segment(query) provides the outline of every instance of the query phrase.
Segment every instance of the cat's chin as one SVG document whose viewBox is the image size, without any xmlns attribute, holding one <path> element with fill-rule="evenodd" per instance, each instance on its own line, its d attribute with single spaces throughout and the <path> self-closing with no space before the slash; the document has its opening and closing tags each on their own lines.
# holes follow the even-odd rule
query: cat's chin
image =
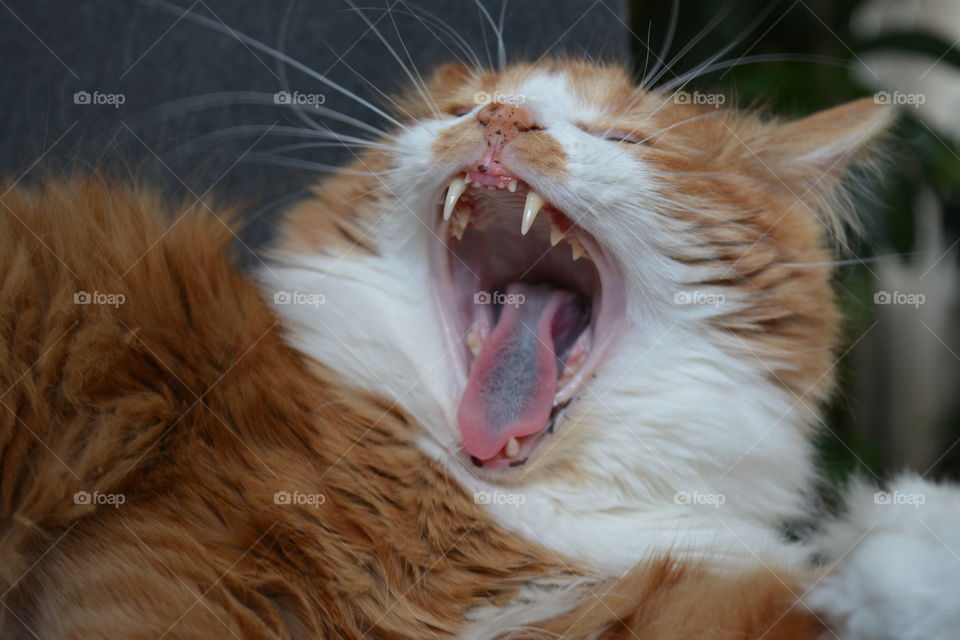
<svg viewBox="0 0 960 640">
<path fill-rule="evenodd" d="M 435 294 L 448 354 L 454 364 L 458 431 L 463 455 L 478 471 L 500 473 L 521 467 L 550 450 L 550 438 L 562 425 L 565 409 L 588 391 L 588 384 L 620 335 L 625 317 L 624 284 L 620 271 L 597 240 L 521 180 L 502 171 L 495 176 L 467 170 L 452 177 L 436 212 L 435 235 L 430 262 Z"/>
</svg>

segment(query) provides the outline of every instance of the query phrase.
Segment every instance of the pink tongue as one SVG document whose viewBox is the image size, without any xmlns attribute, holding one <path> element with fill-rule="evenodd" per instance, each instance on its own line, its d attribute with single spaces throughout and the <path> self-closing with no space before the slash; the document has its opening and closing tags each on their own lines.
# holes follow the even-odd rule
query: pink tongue
<svg viewBox="0 0 960 640">
<path fill-rule="evenodd" d="M 550 287 L 514 283 L 508 286 L 500 317 L 473 365 L 458 413 L 458 421 L 464 446 L 471 455 L 483 460 L 496 456 L 511 438 L 534 434 L 546 426 L 556 393 L 558 376 L 554 336 L 561 340 L 579 331 L 580 312 L 574 304 L 577 296 L 571 292 Z"/>
</svg>

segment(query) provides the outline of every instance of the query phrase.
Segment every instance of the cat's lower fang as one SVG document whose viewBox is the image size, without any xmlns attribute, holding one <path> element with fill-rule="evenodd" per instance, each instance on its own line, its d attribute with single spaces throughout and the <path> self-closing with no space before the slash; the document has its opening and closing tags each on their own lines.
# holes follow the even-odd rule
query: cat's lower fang
<svg viewBox="0 0 960 640">
<path fill-rule="evenodd" d="M 473 358 L 477 358 L 482 348 L 483 340 L 480 334 L 481 333 L 479 328 L 475 328 L 469 332 L 467 336 L 467 344 Z"/>
<path fill-rule="evenodd" d="M 451 225 L 451 231 L 457 240 L 461 240 L 469 224 L 472 213 L 472 206 L 465 202 L 459 202 L 455 208 Z"/>
<path fill-rule="evenodd" d="M 567 240 L 571 247 L 572 253 L 572 260 L 575 261 L 581 257 L 586 256 L 589 258 L 589 254 L 579 239 L 575 234 L 568 234 Z"/>
<path fill-rule="evenodd" d="M 505 455 L 510 458 L 515 458 L 519 453 L 520 445 L 519 447 L 519 442 L 516 437 L 512 437 L 508 441 L 503 450 Z"/>
</svg>

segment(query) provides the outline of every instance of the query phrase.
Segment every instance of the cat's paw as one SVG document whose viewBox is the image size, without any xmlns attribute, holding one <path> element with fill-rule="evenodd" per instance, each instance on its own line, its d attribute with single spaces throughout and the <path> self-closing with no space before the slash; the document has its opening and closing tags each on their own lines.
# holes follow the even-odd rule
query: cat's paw
<svg viewBox="0 0 960 640">
<path fill-rule="evenodd" d="M 935 485 L 910 474 L 900 477 L 883 492 L 860 482 L 849 492 L 846 515 L 826 525 L 814 541 L 815 549 L 824 559 L 827 572 L 810 590 L 804 601 L 827 623 L 842 640 L 960 640 L 960 485 Z"/>
</svg>

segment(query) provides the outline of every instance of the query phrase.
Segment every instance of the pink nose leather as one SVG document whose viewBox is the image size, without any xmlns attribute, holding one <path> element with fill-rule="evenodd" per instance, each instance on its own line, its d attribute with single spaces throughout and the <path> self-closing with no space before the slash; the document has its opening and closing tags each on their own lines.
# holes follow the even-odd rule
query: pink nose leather
<svg viewBox="0 0 960 640">
<path fill-rule="evenodd" d="M 477 114 L 477 118 L 482 128 L 487 148 L 483 156 L 476 166 L 477 172 L 493 175 L 504 175 L 508 173 L 500 166 L 500 157 L 505 146 L 521 134 L 528 131 L 540 129 L 531 114 L 520 106 L 498 102 L 493 102 L 484 106 Z"/>
</svg>

